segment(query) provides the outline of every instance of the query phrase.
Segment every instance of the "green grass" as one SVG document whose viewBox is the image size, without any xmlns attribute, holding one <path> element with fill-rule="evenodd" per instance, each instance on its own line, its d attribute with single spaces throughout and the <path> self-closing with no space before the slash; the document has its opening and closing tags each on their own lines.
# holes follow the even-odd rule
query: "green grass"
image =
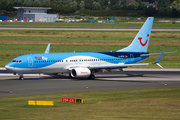
<svg viewBox="0 0 180 120">
<path fill-rule="evenodd" d="M 35 44 L 0 44 L 0 66 L 3 67 L 14 58 L 21 55 L 25 54 L 42 53 L 44 52 L 47 45 Z M 49 52 L 74 52 L 72 51 L 81 52 L 99 52 L 116 51 L 120 49 L 125 47 L 126 46 L 116 45 L 62 45 L 52 44 L 51 47 L 51 51 Z M 180 53 L 178 52 L 177 53 L 165 54 L 163 57 L 161 61 L 161 65 L 165 68 L 180 68 Z M 160 53 L 165 50 L 165 51 L 169 52 L 173 51 L 180 51 L 180 47 L 178 46 L 164 45 L 152 46 L 150 45 L 148 49 L 148 52 L 153 53 Z M 151 56 L 151 57 L 144 61 L 145 62 L 151 63 L 155 61 L 159 57 L 157 56 Z M 146 68 L 158 68 L 158 67 L 151 65 L 149 66 L 144 67 Z"/>
<path fill-rule="evenodd" d="M 124 40 L 125 37 L 125 40 L 131 40 L 132 36 L 133 36 L 138 32 L 129 32 L 131 33 L 125 32 L 121 32 L 113 31 L 115 32 L 109 31 L 48 31 L 50 30 L 42 31 L 44 30 L 39 31 L 23 30 L 24 31 L 18 30 L 19 31 L 11 30 L 1 30 L 0 33 L 0 40 L 22 40 L 39 41 L 43 41 L 41 40 L 50 41 L 66 41 L 66 40 L 70 41 L 79 40 L 77 41 L 92 40 L 90 41 L 102 40 L 111 41 L 109 40 L 119 41 Z"/>
<path fill-rule="evenodd" d="M 47 30 L 0 30 L 0 40 L 21 41 L 50 41 L 48 42 L 55 41 L 129 41 L 131 42 L 138 32 L 139 31 L 65 31 Z M 180 42 L 180 31 L 165 31 L 161 32 L 157 31 L 152 31 L 151 36 L 151 41 L 157 41 L 176 42 Z"/>
<path fill-rule="evenodd" d="M 9 119 L 18 120 L 24 120 L 28 119 L 39 120 L 73 120 L 99 120 L 99 119 L 103 120 L 132 119 L 143 120 L 147 119 L 164 120 L 168 119 L 178 120 L 180 117 L 180 88 L 160 88 L 156 89 L 133 89 L 119 90 L 101 91 L 81 92 L 63 93 L 53 94 L 37 95 L 21 96 L 1 97 L 0 102 L 0 119 L 3 120 Z M 28 106 L 28 100 L 49 100 L 54 101 L 55 105 L 53 106 Z M 81 98 L 84 100 L 84 104 L 66 103 L 60 102 L 63 97 L 77 98 Z"/>
<path fill-rule="evenodd" d="M 27 26 L 34 27 L 32 26 L 39 27 L 90 27 L 107 28 L 141 28 L 142 24 L 143 26 L 144 21 L 140 22 L 139 21 L 137 22 L 121 22 L 112 24 L 106 23 L 107 24 L 95 23 L 87 23 L 79 22 L 75 23 L 77 22 L 72 23 L 60 22 L 49 23 L 47 22 L 48 23 L 42 22 L 35 22 L 31 23 L 29 22 L 25 23 L 25 22 L 23 23 L 19 22 L 15 23 L 17 22 L 0 22 L 0 26 Z M 172 22 L 166 23 L 154 22 L 153 24 L 153 28 L 180 28 L 180 23 L 178 23 L 172 24 Z"/>
</svg>

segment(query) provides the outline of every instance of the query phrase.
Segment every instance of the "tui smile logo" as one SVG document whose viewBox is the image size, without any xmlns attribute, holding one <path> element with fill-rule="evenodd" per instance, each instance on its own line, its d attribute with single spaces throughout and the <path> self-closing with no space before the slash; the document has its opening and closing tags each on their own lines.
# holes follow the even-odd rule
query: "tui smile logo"
<svg viewBox="0 0 180 120">
<path fill-rule="evenodd" d="M 142 37 L 137 38 L 139 39 L 141 46 L 145 46 L 147 44 L 148 40 L 147 38 L 145 43 L 142 43 Z M 147 34 L 147 37 L 149 37 L 149 34 Z"/>
</svg>

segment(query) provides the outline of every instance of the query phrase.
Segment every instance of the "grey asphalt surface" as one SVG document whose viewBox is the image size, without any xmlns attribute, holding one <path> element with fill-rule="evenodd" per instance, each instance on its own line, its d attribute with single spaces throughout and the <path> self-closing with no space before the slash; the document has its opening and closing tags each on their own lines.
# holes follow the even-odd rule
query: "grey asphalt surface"
<svg viewBox="0 0 180 120">
<path fill-rule="evenodd" d="M 79 27 L 30 27 L 14 26 L 0 26 L 0 30 L 93 30 L 100 31 L 104 30 L 105 31 L 138 31 L 141 29 L 139 28 L 97 28 L 83 27 L 85 28 Z M 180 29 L 166 28 L 152 28 L 152 31 L 180 31 Z"/>
<path fill-rule="evenodd" d="M 18 76 L 12 76 L 12 74 L 4 72 L 6 71 L 2 69 L 0 71 L 0 97 L 5 96 L 9 96 L 30 95 L 40 94 L 59 93 L 71 92 L 92 91 L 110 90 L 123 89 L 132 89 L 153 88 L 157 88 L 176 87 L 180 87 L 180 71 L 179 69 L 175 70 L 169 69 L 163 70 L 165 69 L 124 69 L 125 73 L 119 71 L 115 71 L 112 73 L 107 72 L 103 73 L 96 73 L 96 79 L 94 80 L 82 79 L 70 79 L 67 74 L 60 75 L 55 77 L 50 76 L 46 76 L 30 75 L 25 76 L 25 80 L 22 81 L 18 79 Z M 12 93 L 9 92 L 12 90 Z"/>
</svg>

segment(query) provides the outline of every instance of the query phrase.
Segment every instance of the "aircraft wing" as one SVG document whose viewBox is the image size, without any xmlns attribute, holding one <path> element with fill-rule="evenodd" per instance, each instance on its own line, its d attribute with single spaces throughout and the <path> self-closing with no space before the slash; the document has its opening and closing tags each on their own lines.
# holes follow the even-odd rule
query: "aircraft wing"
<svg viewBox="0 0 180 120">
<path fill-rule="evenodd" d="M 73 69 L 81 67 L 82 68 L 87 68 L 91 70 L 102 69 L 114 69 L 125 68 L 133 66 L 146 66 L 150 64 L 150 63 L 135 64 L 128 64 L 120 63 L 120 64 L 106 65 L 98 65 L 84 66 L 71 66 L 70 68 L 70 66 L 66 68 L 69 72 L 70 71 Z"/>
<path fill-rule="evenodd" d="M 122 64 L 108 65 L 99 65 L 101 66 L 97 65 L 94 65 L 89 67 L 89 69 L 109 69 L 122 68 L 130 67 L 135 66 L 146 66 L 150 64 L 151 63 L 144 63 L 140 64 Z"/>
</svg>

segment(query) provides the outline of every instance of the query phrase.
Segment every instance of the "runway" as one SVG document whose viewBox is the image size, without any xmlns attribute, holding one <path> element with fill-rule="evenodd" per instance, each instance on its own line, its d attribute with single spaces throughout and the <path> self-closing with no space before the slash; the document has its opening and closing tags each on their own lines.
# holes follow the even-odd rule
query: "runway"
<svg viewBox="0 0 180 120">
<path fill-rule="evenodd" d="M 90 30 L 95 31 L 138 31 L 141 29 L 139 28 L 99 28 L 83 27 L 84 28 L 80 27 L 30 27 L 14 26 L 0 26 L 0 30 L 88 30 L 92 31 Z M 168 28 L 152 28 L 152 31 L 180 31 L 180 29 Z"/>
<path fill-rule="evenodd" d="M 22 81 L 18 79 L 18 76 L 13 76 L 12 73 L 7 73 L 5 69 L 0 69 L 0 97 L 5 96 L 9 96 L 30 95 L 41 94 L 58 93 L 71 92 L 92 91 L 108 90 L 125 89 L 132 89 L 151 88 L 155 88 L 176 87 L 180 87 L 180 69 L 124 69 L 124 73 L 119 71 L 115 71 L 112 73 L 107 72 L 101 73 L 103 72 L 97 73 L 95 74 L 96 78 L 95 80 L 81 79 L 70 79 L 67 74 L 60 75 L 55 77 L 44 75 L 24 75 L 26 79 Z"/>
</svg>

